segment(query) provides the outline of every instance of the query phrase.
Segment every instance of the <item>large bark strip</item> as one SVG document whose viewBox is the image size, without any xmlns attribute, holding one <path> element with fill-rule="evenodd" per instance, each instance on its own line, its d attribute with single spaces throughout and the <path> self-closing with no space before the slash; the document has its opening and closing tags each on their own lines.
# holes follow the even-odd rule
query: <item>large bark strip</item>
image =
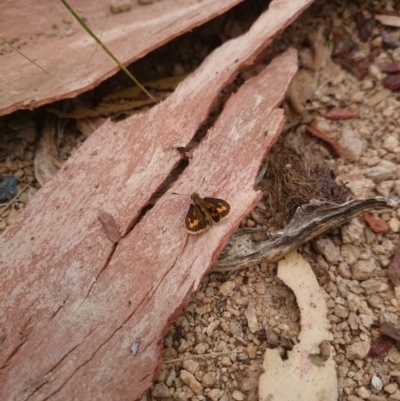
<svg viewBox="0 0 400 401">
<path fill-rule="evenodd" d="M 279 57 L 258 76 L 247 82 L 227 104 L 220 118 L 194 154 L 193 161 L 168 193 L 163 196 L 132 231 L 119 242 L 114 253 L 89 290 L 69 293 L 61 307 L 50 316 L 45 316 L 25 335 L 24 342 L 3 369 L 5 380 L 5 399 L 63 400 L 68 399 L 108 400 L 137 398 L 147 389 L 160 362 L 160 342 L 168 324 L 189 300 L 204 274 L 241 220 L 255 205 L 261 196 L 253 190 L 253 183 L 263 157 L 277 138 L 284 121 L 282 110 L 277 108 L 297 67 L 297 53 L 292 50 Z M 183 223 L 188 207 L 189 196 L 179 196 L 172 193 L 186 190 L 191 186 L 208 195 L 222 197 L 231 203 L 232 213 L 228 220 L 200 236 L 191 236 L 186 233 Z M 89 266 L 85 265 L 80 268 L 85 271 Z M 133 354 L 132 347 L 137 349 Z"/>
<path fill-rule="evenodd" d="M 202 195 L 223 197 L 231 203 L 233 211 L 231 218 L 199 237 L 188 236 L 182 228 L 190 197 L 166 194 L 133 230 L 129 231 L 153 192 L 162 184 L 181 157 L 176 148 L 186 144 L 206 117 L 213 101 L 222 87 L 307 5 L 310 1 L 294 3 L 287 0 L 272 3 L 269 11 L 262 15 L 247 34 L 222 46 L 163 103 L 145 114 L 133 117 L 119 124 L 107 123 L 78 150 L 57 175 L 38 193 L 18 220 L 1 238 L 0 300 L 3 312 L 0 316 L 0 328 L 7 336 L 0 348 L 0 399 L 15 400 L 74 399 L 107 400 L 136 398 L 149 385 L 158 362 L 157 342 L 161 342 L 161 332 L 189 299 L 207 268 L 215 258 L 243 216 L 250 211 L 259 196 L 252 191 L 252 184 L 260 162 L 275 139 L 283 120 L 282 111 L 274 109 L 279 103 L 296 68 L 296 54 L 292 50 L 278 59 L 258 78 L 249 83 L 227 104 L 224 116 L 208 134 L 190 165 L 175 186 L 174 191 L 186 194 L 198 189 Z M 124 238 L 115 246 L 98 218 L 100 209 L 113 216 Z M 130 351 L 132 345 L 139 346 L 135 356 Z"/>
<path fill-rule="evenodd" d="M 0 18 L 1 36 L 10 42 L 19 39 L 14 43 L 25 56 L 30 58 L 52 75 L 50 75 L 14 51 L 10 53 L 10 47 L 4 43 L 0 43 L 0 63 L 1 67 L 0 82 L 1 93 L 0 100 L 0 115 L 8 114 L 18 109 L 30 109 L 62 99 L 71 98 L 94 87 L 118 71 L 119 67 L 115 63 L 72 17 L 60 1 L 37 0 L 29 3 L 25 0 L 2 0 Z M 122 63 L 126 65 L 142 57 L 163 44 L 221 14 L 243 0 L 206 0 L 186 1 L 166 0 L 143 6 L 132 0 L 132 10 L 114 15 L 109 10 L 110 0 L 85 1 L 71 0 L 69 2 L 80 15 L 85 18 L 88 25 Z M 71 30 L 75 32 L 71 35 L 67 32 Z"/>
</svg>

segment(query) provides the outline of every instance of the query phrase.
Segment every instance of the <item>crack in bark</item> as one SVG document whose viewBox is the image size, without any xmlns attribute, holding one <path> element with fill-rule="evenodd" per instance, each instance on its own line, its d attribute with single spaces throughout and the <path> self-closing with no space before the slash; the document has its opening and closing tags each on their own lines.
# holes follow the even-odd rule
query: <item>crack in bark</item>
<svg viewBox="0 0 400 401">
<path fill-rule="evenodd" d="M 8 364 L 13 357 L 26 342 L 26 340 L 22 342 L 10 353 L 10 354 L 4 362 L 4 364 L 0 367 L 0 371 L 8 366 Z"/>
<path fill-rule="evenodd" d="M 97 329 L 95 328 L 94 328 L 87 334 L 81 342 L 76 345 L 65 354 L 49 371 L 45 376 L 45 379 L 48 375 L 50 377 L 44 382 L 39 385 L 26 397 L 24 401 L 26 401 L 38 391 L 45 385 L 49 382 L 52 372 L 73 352 L 86 341 L 86 339 Z M 61 389 L 69 380 L 72 376 L 72 374 L 59 388 L 44 399 L 45 400 L 49 399 L 51 397 L 56 393 L 61 390 Z"/>
<path fill-rule="evenodd" d="M 158 282 L 157 286 L 153 286 L 148 292 L 140 303 L 130 315 L 124 320 L 122 324 L 113 331 L 108 338 L 103 341 L 86 361 L 78 366 L 72 373 L 63 383 L 58 389 L 54 391 L 42 400 L 44 401 L 48 400 L 55 394 L 62 390 L 62 389 L 73 377 L 78 371 L 92 360 L 101 348 L 111 340 L 117 332 L 125 326 L 125 325 L 132 317 L 144 302 L 151 298 L 155 291 L 159 286 L 163 279 L 171 270 L 175 265 L 177 257 L 174 262 L 168 270 Z M 86 340 L 86 338 L 96 329 L 93 329 L 85 338 L 82 342 L 77 345 L 66 354 L 49 372 L 50 373 L 62 363 L 65 358 Z M 33 391 L 24 401 L 26 401 L 37 391 L 48 382 L 42 384 Z M 114 252 L 112 252 L 108 261 L 105 267 L 107 266 Z M 193 282 L 189 290 L 190 291 L 195 283 Z M 148 347 L 146 345 L 142 352 Z"/>
<path fill-rule="evenodd" d="M 91 292 L 94 285 L 99 279 L 102 274 L 108 266 L 111 260 L 111 259 L 115 252 L 117 247 L 118 243 L 114 243 L 110 251 L 109 255 L 106 260 L 103 266 L 99 271 L 96 277 L 92 283 L 91 284 L 88 290 L 86 295 L 83 300 L 81 304 L 82 305 L 90 295 Z"/>
</svg>

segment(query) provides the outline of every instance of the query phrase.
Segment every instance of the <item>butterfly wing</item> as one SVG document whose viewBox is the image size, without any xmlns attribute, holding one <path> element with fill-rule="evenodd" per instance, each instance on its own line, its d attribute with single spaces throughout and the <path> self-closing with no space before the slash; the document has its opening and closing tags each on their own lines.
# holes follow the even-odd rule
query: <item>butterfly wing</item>
<svg viewBox="0 0 400 401">
<path fill-rule="evenodd" d="M 192 204 L 191 204 L 185 220 L 185 227 L 187 232 L 191 234 L 198 234 L 208 229 L 210 225 L 208 223 L 206 217 L 200 208 Z"/>
<path fill-rule="evenodd" d="M 204 204 L 214 223 L 218 223 L 219 222 L 225 218 L 230 214 L 230 205 L 225 201 L 221 199 L 215 198 L 204 198 Z"/>
</svg>

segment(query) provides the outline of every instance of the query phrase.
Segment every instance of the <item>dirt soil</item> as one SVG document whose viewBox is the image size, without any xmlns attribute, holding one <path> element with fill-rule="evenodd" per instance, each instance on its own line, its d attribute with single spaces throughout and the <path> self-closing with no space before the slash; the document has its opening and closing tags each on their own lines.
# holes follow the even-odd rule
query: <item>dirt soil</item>
<svg viewBox="0 0 400 401">
<path fill-rule="evenodd" d="M 400 63 L 400 30 L 375 22 L 365 42 L 361 41 L 356 22 L 358 13 L 369 19 L 370 11 L 378 7 L 375 1 L 348 4 L 339 0 L 331 2 L 318 0 L 265 51 L 265 60 L 291 46 L 300 50 L 300 63 L 305 71 L 311 72 L 303 82 L 302 90 L 291 95 L 287 126 L 281 142 L 296 134 L 303 138 L 305 146 L 312 148 L 341 181 L 346 183 L 360 196 L 380 195 L 398 202 L 400 195 L 400 136 L 398 95 L 383 86 L 382 81 L 387 74 L 378 67 L 382 64 Z M 258 379 L 262 371 L 263 356 L 266 349 L 278 347 L 283 357 L 287 356 L 299 333 L 300 313 L 293 292 L 276 277 L 277 264 L 262 263 L 253 267 L 227 273 L 211 272 L 205 277 L 194 298 L 171 328 L 164 341 L 164 364 L 152 388 L 143 399 L 186 400 L 258 400 Z M 349 401 L 368 400 L 376 401 L 400 400 L 400 351 L 394 346 L 379 359 L 368 356 L 369 346 L 380 337 L 378 325 L 385 320 L 400 325 L 400 289 L 391 287 L 385 272 L 399 242 L 400 222 L 400 209 L 394 208 L 378 215 L 387 225 L 387 233 L 373 233 L 362 216 L 302 247 L 301 252 L 313 267 L 321 285 L 328 308 L 333 339 L 328 348 L 336 363 L 340 399 Z M 259 2 L 247 0 L 230 12 L 168 44 L 130 67 L 139 80 L 144 81 L 191 72 L 213 48 L 246 30 L 263 9 Z M 19 190 L 25 190 L 11 205 L 0 206 L 0 231 L 11 224 L 23 209 L 34 189 L 40 187 L 35 178 L 33 163 L 47 111 L 40 109 L 32 112 L 18 112 L 0 119 L 0 174 L 17 177 Z M 265 177 L 259 185 L 266 195 L 255 210 L 242 223 L 241 228 L 261 229 L 251 237 L 256 242 L 262 238 L 263 232 L 276 230 L 288 222 L 278 207 L 279 200 L 266 190 L 268 181 Z M 335 31 L 341 39 L 335 42 L 352 47 L 352 57 L 362 59 L 374 54 L 374 62 L 366 68 L 365 76 L 360 79 L 347 69 L 330 62 L 331 55 L 322 54 L 321 47 L 331 45 Z M 340 146 L 344 158 L 335 158 L 316 140 L 310 141 L 300 128 L 310 121 Z M 80 98 L 87 104 L 95 103 L 102 95 L 127 85 L 126 78 L 119 74 Z M 70 122 L 69 133 L 61 144 L 62 154 L 69 155 L 86 137 Z M 354 118 L 336 120 L 324 117 L 334 106 L 354 113 Z M 245 72 L 221 95 L 221 101 L 249 76 L 257 72 L 257 68 Z M 258 330 L 249 327 L 249 311 L 254 308 Z M 318 61 L 316 55 L 327 62 Z"/>
</svg>

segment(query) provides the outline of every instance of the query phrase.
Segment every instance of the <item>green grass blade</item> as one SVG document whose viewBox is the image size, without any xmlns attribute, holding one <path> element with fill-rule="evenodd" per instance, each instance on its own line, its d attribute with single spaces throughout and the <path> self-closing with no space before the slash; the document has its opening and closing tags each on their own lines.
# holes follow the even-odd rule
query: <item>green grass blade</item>
<svg viewBox="0 0 400 401">
<path fill-rule="evenodd" d="M 52 74 L 38 64 L 23 53 L 20 51 L 8 41 L 4 38 L 0 36 L 1 41 L 2 40 L 15 51 L 30 62 L 37 66 L 39 68 L 46 73 L 51 76 L 52 76 Z"/>
</svg>

